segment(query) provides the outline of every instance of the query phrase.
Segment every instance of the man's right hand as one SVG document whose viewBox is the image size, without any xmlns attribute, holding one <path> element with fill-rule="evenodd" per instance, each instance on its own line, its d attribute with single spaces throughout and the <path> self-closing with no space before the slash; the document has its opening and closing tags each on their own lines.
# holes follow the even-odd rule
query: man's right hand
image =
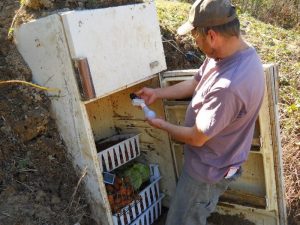
<svg viewBox="0 0 300 225">
<path fill-rule="evenodd" d="M 182 99 L 192 97 L 196 87 L 198 85 L 198 81 L 195 79 L 189 79 L 187 80 L 186 80 L 171 86 L 160 88 L 151 88 L 145 87 L 135 93 L 137 95 L 145 101 L 146 105 L 150 105 L 151 104 L 158 99 Z"/>
<path fill-rule="evenodd" d="M 143 88 L 135 93 L 137 95 L 145 101 L 146 105 L 149 105 L 156 101 L 159 97 L 158 98 L 157 91 L 159 89 L 156 89 L 144 87 L 145 88 Z"/>
</svg>

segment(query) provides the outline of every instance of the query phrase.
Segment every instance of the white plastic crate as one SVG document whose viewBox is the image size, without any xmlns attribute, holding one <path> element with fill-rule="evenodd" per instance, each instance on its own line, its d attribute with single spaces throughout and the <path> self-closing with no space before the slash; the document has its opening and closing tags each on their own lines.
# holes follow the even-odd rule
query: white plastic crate
<svg viewBox="0 0 300 225">
<path fill-rule="evenodd" d="M 121 140 L 121 141 L 106 149 L 102 150 L 98 153 L 98 159 L 102 172 L 104 171 L 109 172 L 119 167 L 140 155 L 139 139 L 139 135 L 137 134 L 128 134 L 124 135 L 116 135 L 103 141 L 95 143 L 97 144 L 95 145 L 104 145 L 111 142 L 115 142 L 119 140 Z"/>
<path fill-rule="evenodd" d="M 154 164 L 150 164 L 149 166 L 151 175 L 150 180 L 151 183 L 139 193 L 140 199 L 136 201 L 133 201 L 132 203 L 120 210 L 120 212 L 113 215 L 113 219 L 114 225 L 126 225 L 130 224 L 138 217 L 148 211 L 161 199 L 162 194 L 160 194 L 159 189 L 159 180 L 161 179 L 160 174 L 158 169 L 158 165 Z"/>
<path fill-rule="evenodd" d="M 161 215 L 162 209 L 162 204 L 161 202 L 164 196 L 164 194 L 160 194 L 160 195 L 157 201 L 151 206 L 142 214 L 134 221 L 129 225 L 148 225 L 153 224 L 154 221 Z"/>
</svg>

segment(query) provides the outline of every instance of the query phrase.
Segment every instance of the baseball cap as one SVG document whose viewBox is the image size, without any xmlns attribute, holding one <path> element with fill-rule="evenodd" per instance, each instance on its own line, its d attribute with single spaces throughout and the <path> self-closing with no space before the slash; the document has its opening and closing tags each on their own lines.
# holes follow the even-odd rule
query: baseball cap
<svg viewBox="0 0 300 225">
<path fill-rule="evenodd" d="M 189 14 L 188 21 L 179 27 L 177 31 L 178 35 L 183 35 L 188 33 L 196 27 L 207 27 L 221 25 L 225 24 L 232 21 L 237 17 L 235 7 L 231 4 L 230 0 L 198 0 L 193 4 Z"/>
</svg>

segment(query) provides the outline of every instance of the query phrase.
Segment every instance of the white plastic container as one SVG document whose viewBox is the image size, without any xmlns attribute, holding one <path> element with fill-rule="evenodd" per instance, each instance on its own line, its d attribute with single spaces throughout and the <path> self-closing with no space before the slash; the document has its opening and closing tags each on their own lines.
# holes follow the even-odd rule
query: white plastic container
<svg viewBox="0 0 300 225">
<path fill-rule="evenodd" d="M 135 158 L 140 155 L 139 139 L 139 135 L 137 134 L 127 134 L 125 135 L 116 135 L 101 142 L 97 142 L 96 145 L 104 145 L 111 142 L 116 142 L 119 140 L 121 141 L 106 149 L 102 150 L 98 153 L 98 159 L 102 173 L 104 171 L 109 172 L 119 167 Z"/>
<path fill-rule="evenodd" d="M 151 221 L 150 225 L 161 213 L 161 200 L 164 195 L 159 192 L 159 181 L 161 178 L 158 168 L 158 165 L 154 164 L 149 164 L 151 176 L 150 181 L 151 183 L 139 193 L 140 200 L 134 201 L 127 206 L 120 210 L 120 212 L 113 215 L 113 219 L 114 225 L 126 225 L 133 224 L 133 222 L 137 220 L 141 217 L 145 218 L 140 220 Z M 148 222 L 144 224 L 149 224 Z"/>
<path fill-rule="evenodd" d="M 133 225 L 148 225 L 153 224 L 153 223 L 161 214 L 162 206 L 161 202 L 164 196 L 164 194 L 160 194 L 160 195 L 157 201 L 151 206 L 132 223 L 130 224 Z"/>
</svg>

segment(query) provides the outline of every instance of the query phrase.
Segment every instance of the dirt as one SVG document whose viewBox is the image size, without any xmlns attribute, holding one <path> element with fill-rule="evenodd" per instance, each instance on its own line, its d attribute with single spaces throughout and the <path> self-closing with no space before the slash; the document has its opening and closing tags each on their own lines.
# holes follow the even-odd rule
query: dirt
<svg viewBox="0 0 300 225">
<path fill-rule="evenodd" d="M 161 28 L 161 32 L 163 36 L 163 44 L 164 52 L 166 57 L 166 61 L 168 70 L 188 69 L 197 68 L 201 65 L 205 58 L 204 55 L 199 52 L 196 47 L 191 40 L 188 40 L 188 37 L 183 37 L 175 35 L 171 33 L 163 28 Z"/>
<path fill-rule="evenodd" d="M 216 213 L 212 213 L 210 219 L 209 217 L 208 221 L 210 224 L 219 225 L 229 225 L 227 224 L 234 225 L 256 225 L 248 220 L 247 220 L 241 215 L 223 215 Z"/>
<path fill-rule="evenodd" d="M 212 213 L 210 217 L 208 218 L 207 225 L 250 225 L 255 225 L 254 223 L 246 219 L 245 219 L 243 215 L 222 215 L 218 213 Z M 162 214 L 159 218 L 153 225 L 164 225 L 166 221 L 167 217 L 167 213 L 168 209 L 166 208 L 162 208 Z"/>
<path fill-rule="evenodd" d="M 0 89 L 0 225 L 38 225 L 45 224 L 70 225 L 78 223 L 82 225 L 92 225 L 96 223 L 90 218 L 90 211 L 81 185 L 76 189 L 79 178 L 70 162 L 66 153 L 66 148 L 57 131 L 54 120 L 50 117 L 49 100 L 42 92 L 28 86 L 1 84 Z M 18 1 L 0 1 L 0 80 L 11 80 L 15 79 L 31 81 L 31 72 L 18 52 L 15 45 L 7 36 L 13 18 L 19 7 Z M 20 11 L 20 17 L 15 22 L 20 23 L 42 15 L 45 11 L 25 8 Z"/>
<path fill-rule="evenodd" d="M 6 225 L 15 224 L 74 224 L 79 221 L 82 224 L 93 224 L 92 220 L 89 218 L 90 212 L 81 189 L 72 197 L 78 180 L 77 176 L 65 153 L 65 147 L 58 133 L 54 122 L 49 113 L 49 100 L 41 93 L 29 88 L 23 87 L 9 86 L 11 87 L 1 87 L 0 92 L 0 181 L 0 224 Z"/>
</svg>

